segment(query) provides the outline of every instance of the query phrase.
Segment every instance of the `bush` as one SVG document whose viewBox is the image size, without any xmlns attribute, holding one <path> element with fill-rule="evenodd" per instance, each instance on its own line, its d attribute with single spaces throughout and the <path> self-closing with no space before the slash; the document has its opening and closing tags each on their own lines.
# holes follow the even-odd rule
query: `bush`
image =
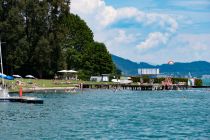
<svg viewBox="0 0 210 140">
<path fill-rule="evenodd" d="M 200 79 L 195 79 L 195 86 L 202 86 L 203 84 L 202 80 Z"/>
</svg>

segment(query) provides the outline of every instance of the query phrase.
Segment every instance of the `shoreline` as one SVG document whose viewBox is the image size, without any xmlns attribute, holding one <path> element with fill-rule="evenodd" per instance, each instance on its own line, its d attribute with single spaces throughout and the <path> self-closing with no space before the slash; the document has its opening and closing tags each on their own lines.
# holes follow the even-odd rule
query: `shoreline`
<svg viewBox="0 0 210 140">
<path fill-rule="evenodd" d="M 27 93 L 42 92 L 51 92 L 49 91 L 55 92 L 62 91 L 66 92 L 64 91 L 73 91 L 79 89 L 78 87 L 37 87 L 33 88 L 23 88 L 23 93 Z M 19 91 L 11 91 L 8 93 L 19 93 Z"/>
<path fill-rule="evenodd" d="M 23 93 L 28 93 L 43 92 L 47 93 L 52 92 L 54 93 L 59 92 L 75 92 L 80 89 L 78 86 L 73 86 L 75 87 L 43 87 L 27 88 L 23 88 Z M 85 87 L 82 89 L 115 89 L 115 90 L 119 88 L 121 88 L 123 90 L 139 90 L 135 88 L 141 87 L 138 85 L 139 86 L 135 85 L 125 85 L 121 87 L 106 87 L 107 85 L 108 84 L 104 84 L 106 85 L 104 88 L 103 86 L 99 87 Z M 191 89 L 205 89 L 210 88 L 210 86 L 190 86 L 184 90 Z M 19 93 L 19 90 L 14 90 L 16 91 L 9 91 L 9 93 Z M 147 89 L 147 91 L 151 91 L 153 89 Z M 164 89 L 162 90 L 166 90 L 168 89 Z M 158 90 L 154 90 L 152 91 L 156 91 Z M 129 88 L 125 87 L 128 86 Z"/>
</svg>

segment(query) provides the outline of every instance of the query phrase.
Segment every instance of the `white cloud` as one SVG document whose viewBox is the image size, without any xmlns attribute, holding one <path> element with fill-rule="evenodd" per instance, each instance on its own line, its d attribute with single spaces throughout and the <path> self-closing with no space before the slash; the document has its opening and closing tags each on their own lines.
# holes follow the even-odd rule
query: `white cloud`
<svg viewBox="0 0 210 140">
<path fill-rule="evenodd" d="M 166 44 L 166 43 L 168 39 L 168 35 L 166 32 L 165 34 L 158 32 L 153 32 L 155 33 L 150 33 L 146 40 L 138 45 L 137 46 L 138 48 L 143 49 L 148 49 L 152 48 L 161 44 Z"/>
<path fill-rule="evenodd" d="M 119 43 L 123 43 L 127 44 L 132 42 L 135 41 L 136 37 L 132 34 L 127 34 L 126 31 L 122 30 L 117 30 L 117 34 L 116 38 L 114 38 L 115 41 Z"/>
<path fill-rule="evenodd" d="M 146 13 L 137 9 L 138 8 L 131 7 L 115 8 L 111 6 L 106 5 L 106 3 L 102 0 L 72 0 L 71 9 L 72 12 L 77 14 L 81 16 L 86 21 L 93 31 L 95 35 L 95 39 L 106 43 L 106 45 L 111 45 L 107 48 L 114 47 L 119 47 L 114 45 L 120 45 L 119 40 L 122 41 L 121 44 L 126 42 L 137 40 L 141 41 L 135 45 L 140 44 L 145 45 L 139 49 L 147 47 L 149 49 L 157 46 L 162 43 L 166 43 L 171 34 L 177 30 L 178 26 L 176 20 L 169 16 L 165 14 L 151 13 Z M 142 41 L 142 38 L 138 38 L 140 39 L 135 38 L 139 32 L 135 32 L 131 35 L 127 36 L 128 32 L 123 29 L 118 30 L 120 34 L 116 35 L 116 29 L 111 29 L 107 27 L 122 20 L 126 21 L 133 20 L 140 25 L 143 25 L 148 28 L 151 26 L 158 26 L 163 31 L 154 31 L 148 34 L 148 38 L 144 38 L 146 40 Z M 103 35 L 108 33 L 110 36 Z M 149 42 L 154 40 L 156 42 Z M 110 53 L 115 53 L 114 51 Z M 132 39 L 130 38 L 135 37 Z"/>
<path fill-rule="evenodd" d="M 200 22 L 209 22 L 209 13 L 198 13 L 194 11 L 167 11 L 166 14 L 159 14 L 162 12 L 158 10 L 158 13 L 147 13 L 138 9 L 134 7 L 130 7 L 116 8 L 109 6 L 102 0 L 72 0 L 71 8 L 71 12 L 77 14 L 83 18 L 94 32 L 95 40 L 98 41 L 104 42 L 111 53 L 115 54 L 134 61 L 143 61 L 157 63 L 165 63 L 169 60 L 180 61 L 209 60 L 210 60 L 210 54 L 209 56 L 210 48 L 210 34 L 193 34 L 193 28 L 189 34 L 180 34 L 176 36 L 178 28 L 182 28 L 182 31 L 199 21 Z M 122 21 L 134 23 L 140 26 L 135 27 L 126 28 L 115 26 Z M 165 46 L 164 49 L 155 49 L 155 51 L 150 51 L 161 45 Z M 182 22 L 178 26 L 177 19 Z M 144 53 L 144 49 L 148 51 L 148 53 Z"/>
<path fill-rule="evenodd" d="M 210 42 L 209 37 L 210 39 L 210 34 L 179 34 L 171 39 L 171 40 L 164 49 L 155 51 L 152 53 L 142 53 L 141 57 L 137 58 L 134 58 L 132 59 L 138 61 L 139 58 L 142 61 L 151 62 L 155 62 L 159 64 L 162 63 L 167 63 L 167 61 L 172 60 L 176 62 L 188 62 L 200 60 L 205 60 L 209 61 L 210 59 L 210 54 L 209 56 L 210 48 Z"/>
<path fill-rule="evenodd" d="M 120 20 L 127 19 L 135 18 L 138 22 L 147 24 L 148 25 L 155 24 L 159 24 L 163 27 L 168 24 L 173 30 L 176 30 L 178 25 L 177 26 L 176 20 L 167 15 L 155 13 L 146 13 L 137 9 L 138 8 L 131 7 L 115 8 L 111 6 L 106 5 L 106 3 L 102 0 L 72 0 L 72 6 L 71 10 L 72 12 L 80 15 L 87 20 L 91 24 L 96 21 L 98 24 L 99 22 L 102 27 L 110 26 L 109 25 Z M 93 17 L 90 20 L 89 17 Z"/>
</svg>

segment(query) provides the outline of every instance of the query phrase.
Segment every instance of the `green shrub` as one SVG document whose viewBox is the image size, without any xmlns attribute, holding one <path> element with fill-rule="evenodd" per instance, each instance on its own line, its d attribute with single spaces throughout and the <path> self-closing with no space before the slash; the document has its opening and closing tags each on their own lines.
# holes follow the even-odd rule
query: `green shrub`
<svg viewBox="0 0 210 140">
<path fill-rule="evenodd" d="M 202 86 L 203 84 L 202 80 L 200 79 L 195 79 L 195 86 Z"/>
</svg>

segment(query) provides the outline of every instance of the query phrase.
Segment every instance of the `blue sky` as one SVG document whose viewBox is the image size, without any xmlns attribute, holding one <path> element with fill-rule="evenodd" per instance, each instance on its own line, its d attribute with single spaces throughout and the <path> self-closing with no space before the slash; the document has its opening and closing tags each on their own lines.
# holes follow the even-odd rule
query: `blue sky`
<svg viewBox="0 0 210 140">
<path fill-rule="evenodd" d="M 82 17 L 87 23 L 93 31 L 95 40 L 101 42 L 105 43 L 110 53 L 137 62 L 142 62 L 142 61 L 154 64 L 166 63 L 171 60 L 178 62 L 188 62 L 201 60 L 210 61 L 210 0 L 72 0 L 71 9 L 72 12 Z"/>
</svg>

